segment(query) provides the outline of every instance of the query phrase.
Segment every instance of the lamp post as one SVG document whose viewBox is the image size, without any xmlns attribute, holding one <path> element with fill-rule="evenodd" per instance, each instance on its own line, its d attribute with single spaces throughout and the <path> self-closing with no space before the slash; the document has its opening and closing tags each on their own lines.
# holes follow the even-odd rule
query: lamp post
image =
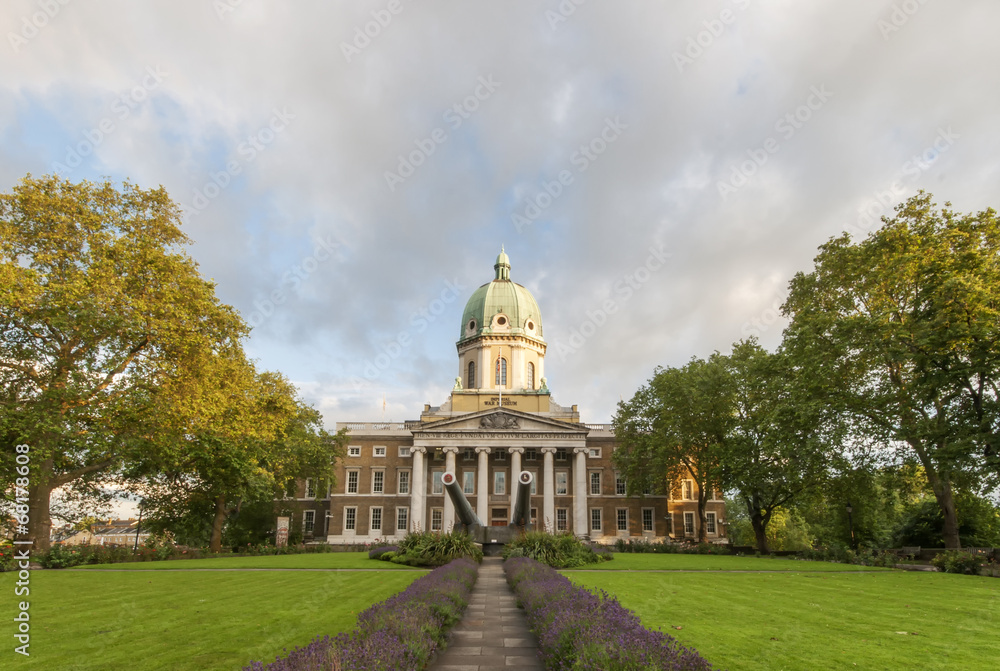
<svg viewBox="0 0 1000 671">
<path fill-rule="evenodd" d="M 142 515 L 142 502 L 140 499 L 139 506 L 139 515 L 136 530 L 136 536 L 133 549 L 133 555 L 137 550 L 137 546 L 141 527 Z"/>
<path fill-rule="evenodd" d="M 856 550 L 856 543 L 853 528 L 853 520 L 852 518 L 853 508 L 849 500 L 848 500 L 846 504 L 846 511 L 848 515 L 849 531 L 851 539 L 851 547 Z"/>
</svg>

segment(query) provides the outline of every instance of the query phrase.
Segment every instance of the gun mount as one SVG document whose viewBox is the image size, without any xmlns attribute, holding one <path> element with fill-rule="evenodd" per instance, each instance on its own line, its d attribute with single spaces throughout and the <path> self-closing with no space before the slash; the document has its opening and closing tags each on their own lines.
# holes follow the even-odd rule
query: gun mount
<svg viewBox="0 0 1000 671">
<path fill-rule="evenodd" d="M 457 529 L 466 531 L 473 537 L 474 541 L 482 545 L 484 553 L 489 556 L 499 555 L 504 544 L 513 540 L 526 529 L 530 529 L 530 507 L 531 487 L 534 477 L 530 471 L 521 471 L 517 478 L 517 488 L 514 500 L 514 508 L 509 525 L 503 526 L 486 526 L 474 511 L 464 494 L 456 476 L 453 472 L 447 472 L 442 475 L 442 483 L 455 508 L 457 521 L 455 525 Z M 481 492 L 480 496 L 488 496 L 488 492 Z"/>
</svg>

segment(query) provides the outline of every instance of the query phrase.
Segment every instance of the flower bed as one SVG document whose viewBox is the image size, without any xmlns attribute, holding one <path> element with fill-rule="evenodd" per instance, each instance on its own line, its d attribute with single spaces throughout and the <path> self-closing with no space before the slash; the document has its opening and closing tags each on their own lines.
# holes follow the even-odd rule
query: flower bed
<svg viewBox="0 0 1000 671">
<path fill-rule="evenodd" d="M 525 612 L 531 629 L 538 637 L 543 661 L 548 670 L 612 671 L 665 669 L 679 671 L 712 669 L 711 665 L 694 650 L 683 646 L 673 638 L 661 632 L 645 629 L 636 615 L 623 607 L 612 597 L 602 592 L 600 596 L 572 584 L 568 579 L 547 566 L 528 558 L 511 558 L 504 562 L 507 579 Z"/>
<path fill-rule="evenodd" d="M 354 632 L 341 634 L 335 638 L 317 637 L 312 643 L 270 663 L 252 662 L 243 671 L 373 671 L 417 671 L 424 668 L 435 650 L 444 643 L 446 632 L 460 620 L 477 577 L 477 564 L 467 559 L 458 559 L 416 580 L 405 590 L 386 600 L 370 607 L 359 615 Z"/>
</svg>

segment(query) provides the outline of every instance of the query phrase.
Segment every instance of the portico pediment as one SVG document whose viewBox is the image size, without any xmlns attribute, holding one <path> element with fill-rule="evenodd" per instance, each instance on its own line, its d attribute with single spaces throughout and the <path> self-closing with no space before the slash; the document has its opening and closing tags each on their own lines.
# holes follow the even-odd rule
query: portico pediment
<svg viewBox="0 0 1000 671">
<path fill-rule="evenodd" d="M 589 430 L 584 426 L 542 417 L 528 413 L 505 409 L 492 409 L 467 414 L 426 424 L 413 430 L 414 444 L 487 444 L 495 441 L 513 445 L 523 441 L 534 444 L 557 442 L 566 445 L 583 445 Z"/>
</svg>

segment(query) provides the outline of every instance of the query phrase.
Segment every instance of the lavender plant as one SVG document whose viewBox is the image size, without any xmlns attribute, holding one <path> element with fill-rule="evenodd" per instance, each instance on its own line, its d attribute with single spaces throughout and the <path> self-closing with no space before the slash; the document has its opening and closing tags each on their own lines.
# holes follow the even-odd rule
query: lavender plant
<svg viewBox="0 0 1000 671">
<path fill-rule="evenodd" d="M 549 567 L 528 558 L 511 558 L 504 562 L 507 579 L 525 612 L 531 629 L 538 636 L 541 656 L 546 668 L 555 671 L 627 671 L 639 670 L 710 671 L 713 667 L 695 651 L 682 645 L 675 639 L 662 632 L 646 629 L 635 614 L 621 606 L 615 598 L 603 592 L 596 594 L 574 585 L 566 578 Z"/>
<path fill-rule="evenodd" d="M 424 668 L 432 655 L 444 642 L 446 631 L 461 619 L 477 577 L 477 564 L 467 559 L 458 559 L 429 573 L 415 581 L 405 590 L 367 609 L 360 614 L 354 631 L 331 637 L 317 638 L 305 648 L 298 648 L 269 664 L 254 662 L 242 671 L 398 671 L 417 671 Z"/>
</svg>

